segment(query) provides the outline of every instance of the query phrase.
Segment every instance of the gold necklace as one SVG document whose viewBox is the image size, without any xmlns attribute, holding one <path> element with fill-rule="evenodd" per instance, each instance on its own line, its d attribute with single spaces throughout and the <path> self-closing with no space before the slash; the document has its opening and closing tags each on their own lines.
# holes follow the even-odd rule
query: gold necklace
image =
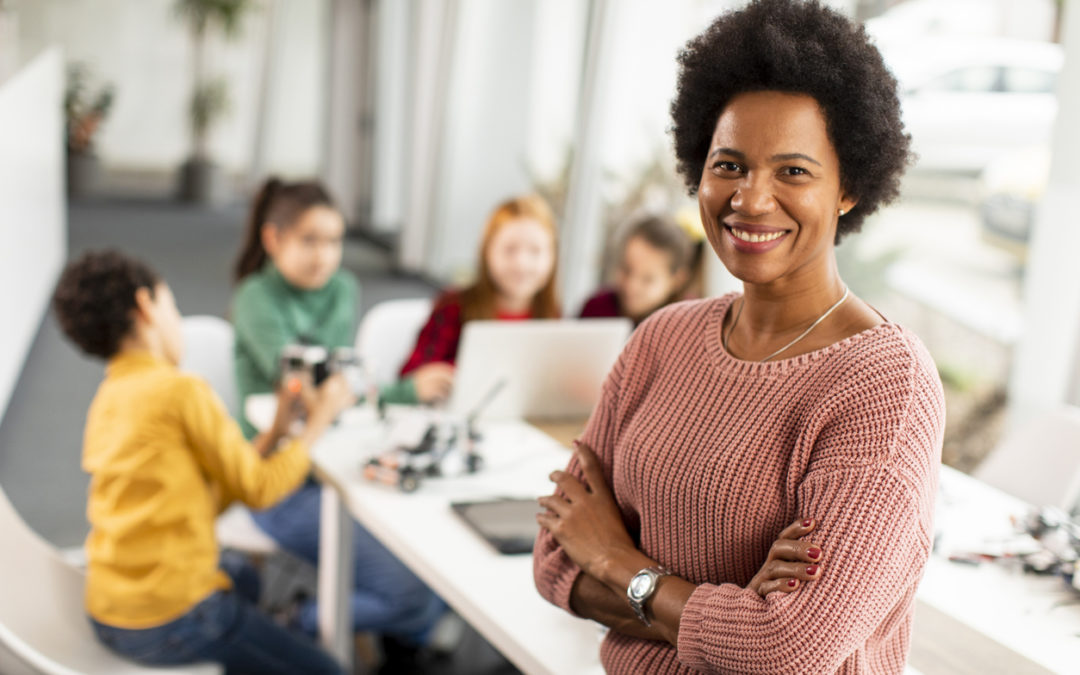
<svg viewBox="0 0 1080 675">
<path fill-rule="evenodd" d="M 841 298 L 829 308 L 819 317 L 803 332 L 797 337 L 782 347 L 761 360 L 761 362 L 766 362 L 783 352 L 804 338 L 817 326 L 821 323 L 847 299 L 849 295 L 849 288 L 845 286 L 845 290 Z M 729 352 L 728 345 L 729 337 L 736 327 L 745 303 L 745 296 L 741 302 L 735 318 L 732 325 L 727 332 L 722 338 L 722 344 L 725 350 Z"/>
</svg>

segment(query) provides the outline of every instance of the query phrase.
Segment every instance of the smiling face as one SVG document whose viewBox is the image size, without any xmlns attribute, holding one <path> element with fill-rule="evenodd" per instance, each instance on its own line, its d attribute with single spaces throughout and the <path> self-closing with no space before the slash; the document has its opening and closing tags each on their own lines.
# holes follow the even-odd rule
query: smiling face
<svg viewBox="0 0 1080 675">
<path fill-rule="evenodd" d="M 839 159 L 828 136 L 825 116 L 816 101 L 807 95 L 769 91 L 742 93 L 731 100 L 718 118 L 699 185 L 698 196 L 702 222 L 711 245 L 729 271 L 743 282 L 758 284 L 798 284 L 827 273 L 832 262 L 838 211 L 849 211 L 855 203 L 841 188 Z"/>
</svg>

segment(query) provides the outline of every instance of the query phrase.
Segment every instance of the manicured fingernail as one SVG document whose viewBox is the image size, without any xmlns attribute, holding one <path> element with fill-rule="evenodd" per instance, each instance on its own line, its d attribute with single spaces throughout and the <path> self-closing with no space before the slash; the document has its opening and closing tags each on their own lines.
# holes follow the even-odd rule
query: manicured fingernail
<svg viewBox="0 0 1080 675">
<path fill-rule="evenodd" d="M 815 575 L 818 571 L 819 567 L 816 565 L 811 565 L 806 568 L 806 574 L 810 576 Z"/>
<path fill-rule="evenodd" d="M 802 527 L 807 528 L 811 526 L 812 524 L 812 520 L 810 519 L 806 519 L 802 521 Z"/>
<path fill-rule="evenodd" d="M 549 474 L 549 479 L 553 481 L 557 481 L 557 474 L 560 472 L 556 471 L 554 471 Z M 811 557 L 815 557 L 817 556 L 813 556 Z"/>
<path fill-rule="evenodd" d="M 807 552 L 808 556 L 812 559 L 818 559 L 821 554 L 821 550 L 818 548 L 810 548 Z"/>
<path fill-rule="evenodd" d="M 792 588 L 793 588 L 797 585 L 797 581 L 794 579 L 790 579 L 787 581 L 787 585 Z"/>
</svg>

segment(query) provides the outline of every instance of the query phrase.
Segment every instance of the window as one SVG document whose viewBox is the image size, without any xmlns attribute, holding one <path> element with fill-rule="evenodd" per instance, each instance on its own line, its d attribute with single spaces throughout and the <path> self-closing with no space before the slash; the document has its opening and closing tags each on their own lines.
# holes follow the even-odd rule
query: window
<svg viewBox="0 0 1080 675">
<path fill-rule="evenodd" d="M 998 90 L 998 85 L 1000 74 L 1000 68 L 996 66 L 976 66 L 957 69 L 930 81 L 921 88 L 926 91 L 963 92 L 969 93 L 990 92 Z"/>
<path fill-rule="evenodd" d="M 1012 67 L 1004 69 L 1003 86 L 1005 92 L 1031 94 L 1029 93 L 1050 94 L 1055 92 L 1056 78 L 1056 73 L 1049 71 L 1034 68 L 1016 67 Z"/>
</svg>

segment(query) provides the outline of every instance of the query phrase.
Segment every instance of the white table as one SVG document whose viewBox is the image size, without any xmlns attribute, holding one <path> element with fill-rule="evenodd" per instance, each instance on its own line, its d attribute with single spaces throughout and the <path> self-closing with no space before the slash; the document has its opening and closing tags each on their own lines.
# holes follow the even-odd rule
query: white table
<svg viewBox="0 0 1080 675">
<path fill-rule="evenodd" d="M 563 466 L 569 456 L 542 433 L 520 422 L 492 429 L 488 445 L 489 468 L 475 477 L 426 483 L 417 494 L 405 495 L 391 488 L 370 484 L 360 476 L 361 460 L 380 443 L 380 432 L 355 411 L 351 420 L 329 433 L 314 451 L 317 471 L 325 484 L 319 595 L 344 600 L 350 553 L 345 515 L 350 512 L 525 673 L 602 672 L 598 662 L 598 634 L 593 624 L 571 618 L 543 601 L 534 589 L 529 556 L 507 557 L 496 554 L 449 510 L 450 501 L 488 496 L 533 496 L 551 491 L 546 477 L 552 468 Z M 911 661 L 925 675 L 952 673 L 1080 672 L 1080 603 L 1060 578 L 1031 575 L 988 562 L 975 567 L 948 561 L 945 552 L 978 549 L 987 542 L 1011 534 L 1010 515 L 1024 516 L 1029 505 L 967 475 L 943 465 L 935 528 L 943 533 L 941 551 L 932 554 L 918 592 Z M 337 629 L 348 624 L 342 603 L 321 603 L 321 629 L 336 655 L 351 655 L 350 633 Z M 264 401 L 247 410 L 272 421 L 273 408 Z M 942 655 L 955 657 L 946 664 Z"/>
<path fill-rule="evenodd" d="M 917 596 L 919 604 L 928 606 L 1038 666 L 1057 673 L 1080 672 L 1080 596 L 1068 589 L 1060 577 L 1032 575 L 994 562 L 973 566 L 949 561 L 946 554 L 955 551 L 981 549 L 989 542 L 1007 540 L 1013 531 L 1009 516 L 1025 516 L 1031 507 L 1024 502 L 956 470 L 942 466 L 935 527 L 942 533 L 940 551 L 931 556 Z M 938 635 L 939 641 L 948 645 L 949 635 Z M 918 608 L 915 631 L 920 631 Z M 920 664 L 915 664 L 926 673 L 932 672 Z M 1023 672 L 1033 672 L 1028 665 Z"/>
<path fill-rule="evenodd" d="M 347 662 L 351 656 L 352 642 L 347 599 L 352 577 L 348 515 L 357 519 L 510 661 L 525 673 L 602 673 L 599 658 L 600 631 L 595 623 L 574 618 L 540 598 L 533 583 L 531 555 L 500 555 L 464 523 L 450 508 L 450 502 L 504 496 L 534 497 L 551 492 L 547 474 L 566 463 L 570 455 L 553 440 L 524 422 L 488 423 L 482 448 L 485 464 L 482 472 L 471 476 L 426 480 L 416 493 L 404 494 L 395 488 L 367 481 L 361 474 L 363 461 L 382 444 L 384 432 L 378 424 L 348 423 L 329 432 L 313 452 L 317 475 L 324 484 L 319 574 L 320 632 L 335 655 Z"/>
</svg>

